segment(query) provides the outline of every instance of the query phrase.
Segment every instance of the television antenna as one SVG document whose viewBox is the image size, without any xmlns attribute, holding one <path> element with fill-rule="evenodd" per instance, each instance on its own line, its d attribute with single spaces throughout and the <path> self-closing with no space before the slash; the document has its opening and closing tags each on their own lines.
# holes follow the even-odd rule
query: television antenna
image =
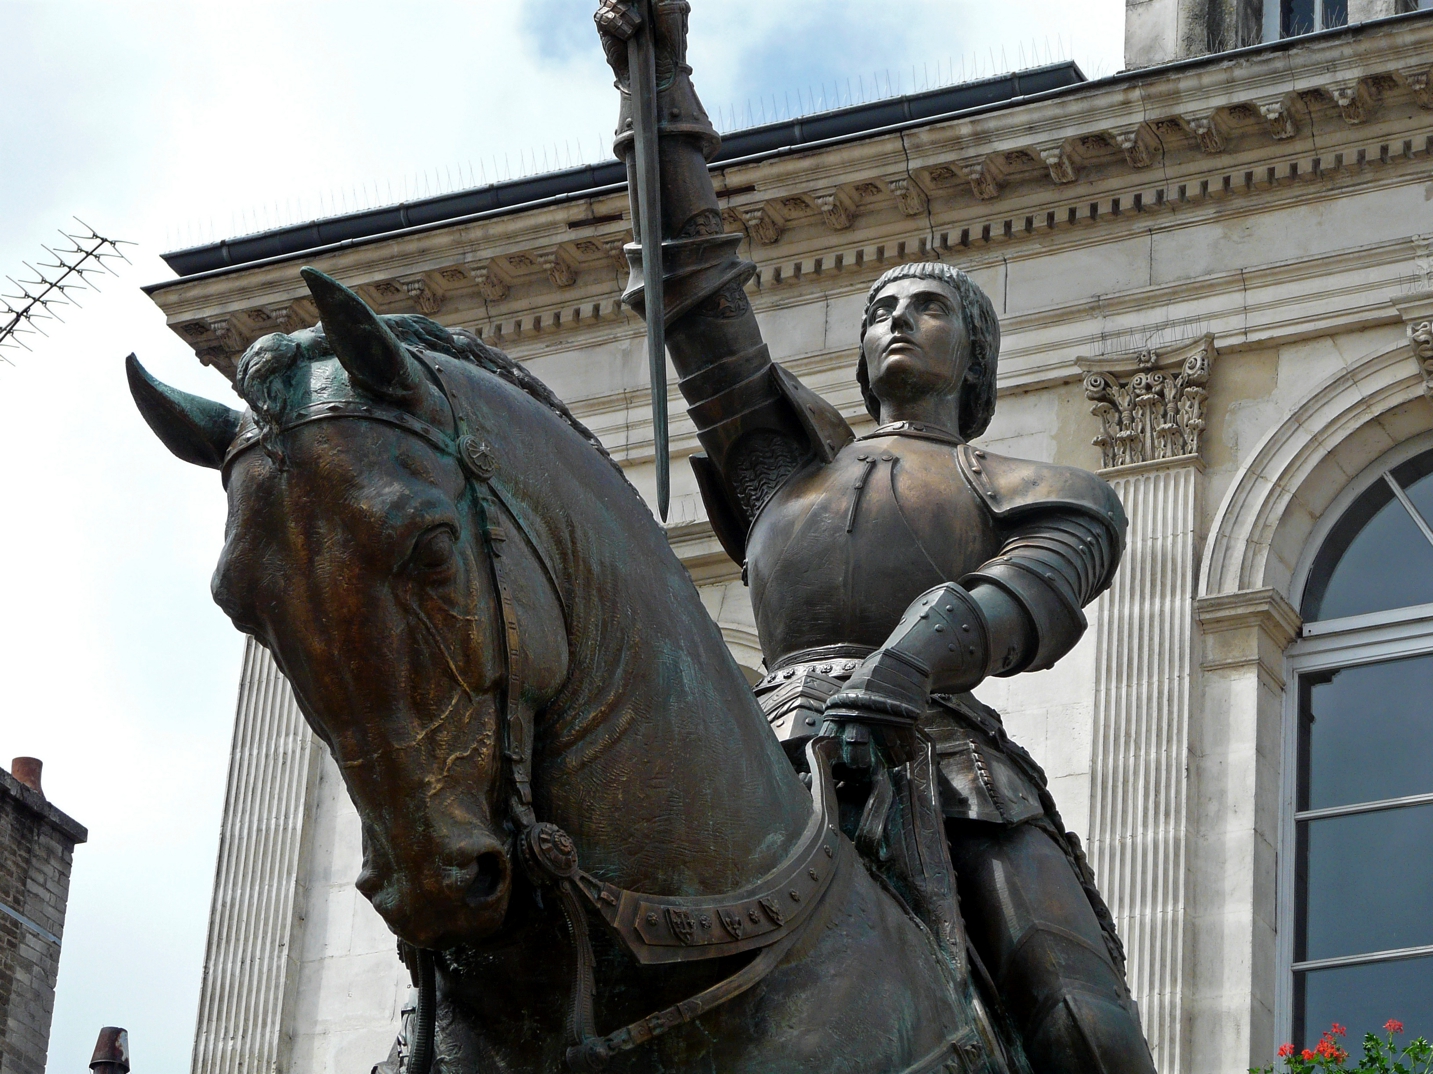
<svg viewBox="0 0 1433 1074">
<path fill-rule="evenodd" d="M 40 321 L 64 322 L 58 311 L 63 306 L 81 307 L 75 293 L 85 290 L 98 290 L 97 277 L 116 274 L 109 262 L 117 258 L 129 263 L 121 248 L 132 243 L 103 236 L 75 217 L 83 231 L 59 231 L 65 243 L 41 247 L 51 260 L 39 260 L 35 263 L 22 262 L 29 275 L 5 277 L 13 291 L 0 291 L 0 361 L 14 365 L 3 351 L 16 349 L 33 350 L 23 337 L 32 334 L 47 335 Z"/>
</svg>

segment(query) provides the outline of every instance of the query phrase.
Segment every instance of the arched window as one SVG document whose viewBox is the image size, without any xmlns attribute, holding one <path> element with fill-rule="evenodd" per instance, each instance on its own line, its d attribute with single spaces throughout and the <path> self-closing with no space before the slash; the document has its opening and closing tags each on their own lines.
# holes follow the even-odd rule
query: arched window
<svg viewBox="0 0 1433 1074">
<path fill-rule="evenodd" d="M 1308 568 L 1300 609 L 1305 624 L 1290 653 L 1292 721 L 1285 753 L 1287 816 L 1280 934 L 1287 971 L 1284 1011 L 1291 1041 L 1308 1047 L 1335 1021 L 1346 1025 L 1352 1042 L 1396 1017 L 1413 1032 L 1433 1033 L 1433 452 L 1425 442 L 1396 451 L 1353 483 L 1335 503 Z"/>
</svg>

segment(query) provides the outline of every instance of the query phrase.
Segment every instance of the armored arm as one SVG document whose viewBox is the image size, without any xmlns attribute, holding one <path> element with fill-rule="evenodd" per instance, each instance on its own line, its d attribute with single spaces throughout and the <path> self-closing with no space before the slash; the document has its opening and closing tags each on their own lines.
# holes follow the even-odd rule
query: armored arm
<svg viewBox="0 0 1433 1074">
<path fill-rule="evenodd" d="M 912 721 L 924 711 L 929 694 L 968 691 L 985 678 L 1048 668 L 1077 644 L 1087 625 L 1082 609 L 1110 585 L 1121 556 L 1127 522 L 1119 500 L 1108 484 L 1086 471 L 1001 458 L 962 445 L 958 452 L 963 475 L 1000 523 L 1005 535 L 998 555 L 961 579 L 929 590 L 912 603 L 885 644 L 858 667 L 844 689 L 827 702 L 827 716 L 838 719 Z"/>
<path fill-rule="evenodd" d="M 765 499 L 814 454 L 829 460 L 852 435 L 840 414 L 772 362 L 744 289 L 756 266 L 737 256 L 743 233 L 726 233 L 707 163 L 721 143 L 696 95 L 685 59 L 689 4 L 684 0 L 653 0 L 655 12 L 665 298 L 668 348 L 704 452 L 691 460 L 714 527 L 729 555 L 743 562 L 746 530 Z M 625 41 L 637 28 L 640 10 L 628 0 L 603 0 L 595 18 L 623 100 L 613 150 L 626 162 L 636 224 L 636 177 L 633 126 Z M 626 248 L 631 274 L 623 299 L 646 318 L 640 238 Z"/>
</svg>

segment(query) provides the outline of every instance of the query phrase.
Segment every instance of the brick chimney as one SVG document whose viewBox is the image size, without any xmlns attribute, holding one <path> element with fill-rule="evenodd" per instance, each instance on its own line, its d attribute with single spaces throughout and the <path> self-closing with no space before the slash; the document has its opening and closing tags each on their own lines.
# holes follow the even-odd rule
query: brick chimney
<svg viewBox="0 0 1433 1074">
<path fill-rule="evenodd" d="M 7 1074 L 44 1074 L 74 845 L 87 839 L 86 829 L 47 801 L 41 787 L 41 762 L 34 758 L 16 758 L 9 773 L 0 768 L 0 1068 Z"/>
</svg>

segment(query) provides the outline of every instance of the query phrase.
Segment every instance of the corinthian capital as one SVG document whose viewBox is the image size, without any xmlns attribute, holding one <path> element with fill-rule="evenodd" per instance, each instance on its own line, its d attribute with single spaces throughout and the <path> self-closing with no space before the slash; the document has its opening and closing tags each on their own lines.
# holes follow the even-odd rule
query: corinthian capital
<svg viewBox="0 0 1433 1074">
<path fill-rule="evenodd" d="M 1104 469 L 1200 454 L 1206 421 L 1207 385 L 1215 352 L 1212 336 L 1206 336 L 1196 342 L 1159 353 L 1153 350 L 1110 358 L 1077 358 L 1077 365 L 1086 372 L 1083 388 L 1101 428 L 1093 443 L 1101 449 Z"/>
</svg>

